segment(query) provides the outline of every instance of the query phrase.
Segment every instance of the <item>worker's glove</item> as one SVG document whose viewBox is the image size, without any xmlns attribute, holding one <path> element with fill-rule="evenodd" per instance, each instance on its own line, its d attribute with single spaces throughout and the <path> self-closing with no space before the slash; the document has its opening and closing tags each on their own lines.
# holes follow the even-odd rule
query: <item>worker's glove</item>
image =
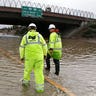
<svg viewBox="0 0 96 96">
<path fill-rule="evenodd" d="M 46 40 L 46 43 L 50 42 L 48 41 L 50 40 Z"/>
<path fill-rule="evenodd" d="M 45 60 L 47 56 L 44 56 L 44 58 Z"/>
<path fill-rule="evenodd" d="M 24 58 L 21 58 L 21 62 L 24 62 Z"/>
</svg>

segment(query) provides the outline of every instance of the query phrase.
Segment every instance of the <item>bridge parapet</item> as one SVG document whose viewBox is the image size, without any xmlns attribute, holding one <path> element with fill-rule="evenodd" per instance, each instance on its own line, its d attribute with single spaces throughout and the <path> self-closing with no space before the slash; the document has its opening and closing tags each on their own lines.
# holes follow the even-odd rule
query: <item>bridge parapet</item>
<svg viewBox="0 0 96 96">
<path fill-rule="evenodd" d="M 21 6 L 26 6 L 33 7 L 42 8 L 43 11 L 48 11 L 48 12 L 56 13 L 60 14 L 69 15 L 81 17 L 92 19 L 96 19 L 96 15 L 92 12 L 84 11 L 75 9 L 65 8 L 67 7 L 62 7 L 51 5 L 37 3 L 29 1 L 15 0 L 0 0 L 0 6 L 4 7 L 8 7 L 21 8 Z M 50 10 L 49 11 L 46 9 L 49 8 Z"/>
</svg>

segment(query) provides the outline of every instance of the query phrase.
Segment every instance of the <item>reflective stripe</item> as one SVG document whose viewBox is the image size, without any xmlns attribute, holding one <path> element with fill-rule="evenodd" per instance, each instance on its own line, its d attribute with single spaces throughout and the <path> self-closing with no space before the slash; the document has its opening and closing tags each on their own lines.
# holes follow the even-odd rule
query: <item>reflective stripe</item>
<svg viewBox="0 0 96 96">
<path fill-rule="evenodd" d="M 61 40 L 57 40 L 56 42 L 61 42 Z"/>
<path fill-rule="evenodd" d="M 46 44 L 42 44 L 42 46 L 48 46 Z"/>
<path fill-rule="evenodd" d="M 40 41 L 40 37 L 38 33 L 38 42 L 28 42 L 28 36 L 26 34 L 26 45 L 29 44 L 41 44 Z"/>
<path fill-rule="evenodd" d="M 40 37 L 38 33 L 38 44 L 40 44 Z"/>
<path fill-rule="evenodd" d="M 38 42 L 29 42 L 31 43 L 26 43 L 29 44 L 41 44 Z"/>
<path fill-rule="evenodd" d="M 27 35 L 26 35 L 25 39 L 26 37 L 26 44 L 28 44 Z"/>
<path fill-rule="evenodd" d="M 20 45 L 21 48 L 25 48 L 25 46 Z"/>
<path fill-rule="evenodd" d="M 36 90 L 44 90 L 44 84 L 36 84 Z"/>
<path fill-rule="evenodd" d="M 50 42 L 48 43 L 54 44 L 56 42 Z"/>
<path fill-rule="evenodd" d="M 30 82 L 29 80 L 22 80 L 22 83 L 27 84 L 31 83 Z"/>
<path fill-rule="evenodd" d="M 54 48 L 54 50 L 62 50 L 62 48 Z"/>
</svg>

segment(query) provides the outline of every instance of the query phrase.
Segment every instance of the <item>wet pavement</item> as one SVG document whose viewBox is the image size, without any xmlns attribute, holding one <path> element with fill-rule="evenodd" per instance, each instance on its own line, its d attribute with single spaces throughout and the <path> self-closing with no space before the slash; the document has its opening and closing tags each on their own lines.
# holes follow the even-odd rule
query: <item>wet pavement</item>
<svg viewBox="0 0 96 96">
<path fill-rule="evenodd" d="M 66 88 L 73 92 L 76 96 L 96 96 L 96 43 L 88 42 L 85 40 L 75 40 L 69 39 L 71 40 L 63 40 L 63 56 L 61 62 L 61 69 L 59 78 L 55 77 L 54 76 L 54 65 L 52 60 L 51 67 L 51 71 L 49 75 L 50 78 L 55 80 L 57 83 L 61 84 Z M 24 70 L 22 63 L 21 65 L 16 62 L 12 60 L 6 56 L 1 52 L 0 53 L 0 96 L 67 96 L 59 90 L 45 81 L 45 92 L 41 94 L 36 93 L 34 89 L 34 84 L 33 73 L 31 74 L 32 76 L 30 87 L 27 89 L 22 87 L 21 85 L 21 81 L 23 74 L 23 68 Z M 18 57 L 19 59 L 18 53 L 18 49 L 20 41 L 20 39 L 19 37 L 15 38 L 11 37 L 12 38 L 6 37 L 0 37 L 0 48 L 1 48 L 11 53 L 13 55 L 11 56 Z"/>
<path fill-rule="evenodd" d="M 64 76 L 63 81 L 64 82 L 63 85 L 64 86 L 70 89 L 71 90 L 77 95 L 75 96 L 96 96 L 96 45 L 95 43 L 91 43 L 85 42 L 82 40 L 65 40 L 64 42 L 64 46 L 65 45 L 63 49 L 64 51 L 63 58 L 61 62 L 62 63 L 61 68 L 61 75 Z"/>
<path fill-rule="evenodd" d="M 55 87 L 51 85 L 47 82 L 45 80 L 45 92 L 43 93 L 37 93 L 34 88 L 35 88 L 34 79 L 34 75 L 32 72 L 31 77 L 30 86 L 27 88 L 22 87 L 22 79 L 24 66 L 21 64 L 17 64 L 19 63 L 13 60 L 8 56 L 7 57 L 4 53 L 3 55 L 3 51 L 1 51 L 0 54 L 0 96 L 55 96 L 53 95 L 59 93 L 56 91 L 58 91 Z M 0 47 L 1 49 L 6 50 L 6 52 L 10 53 L 12 54 L 12 58 L 13 57 L 19 58 L 18 53 L 18 49 L 20 41 L 20 38 L 11 38 L 7 37 L 9 38 L 0 38 L 0 44 L 1 42 Z"/>
</svg>

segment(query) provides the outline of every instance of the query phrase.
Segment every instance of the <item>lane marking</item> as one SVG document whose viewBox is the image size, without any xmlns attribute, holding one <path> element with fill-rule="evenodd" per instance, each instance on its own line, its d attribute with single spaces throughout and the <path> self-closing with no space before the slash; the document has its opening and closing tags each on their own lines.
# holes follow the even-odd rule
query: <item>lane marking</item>
<svg viewBox="0 0 96 96">
<path fill-rule="evenodd" d="M 61 85 L 57 83 L 53 80 L 49 78 L 46 76 L 45 75 L 45 80 L 51 84 L 52 85 L 59 89 L 65 93 L 69 96 L 77 96 L 75 94 L 70 91 L 66 88 L 65 88 Z M 13 57 L 11 53 L 7 51 L 5 51 L 5 50 L 0 48 L 0 52 L 1 52 L 6 56 L 10 58 L 14 61 L 15 61 L 19 64 L 24 64 L 22 62 L 15 57 Z"/>
<path fill-rule="evenodd" d="M 15 61 L 19 64 L 23 64 L 23 62 L 22 62 L 15 57 L 13 57 L 11 53 L 7 51 L 5 51 L 5 50 L 0 48 L 0 52 L 1 52 L 6 56 L 10 58 L 14 61 Z"/>
<path fill-rule="evenodd" d="M 45 75 L 45 80 L 49 82 L 50 84 L 56 86 L 54 87 L 58 88 L 69 96 L 77 96 L 74 94 L 66 88 L 65 88 L 61 85 L 57 83 L 53 80 L 49 78 L 46 76 Z"/>
</svg>

